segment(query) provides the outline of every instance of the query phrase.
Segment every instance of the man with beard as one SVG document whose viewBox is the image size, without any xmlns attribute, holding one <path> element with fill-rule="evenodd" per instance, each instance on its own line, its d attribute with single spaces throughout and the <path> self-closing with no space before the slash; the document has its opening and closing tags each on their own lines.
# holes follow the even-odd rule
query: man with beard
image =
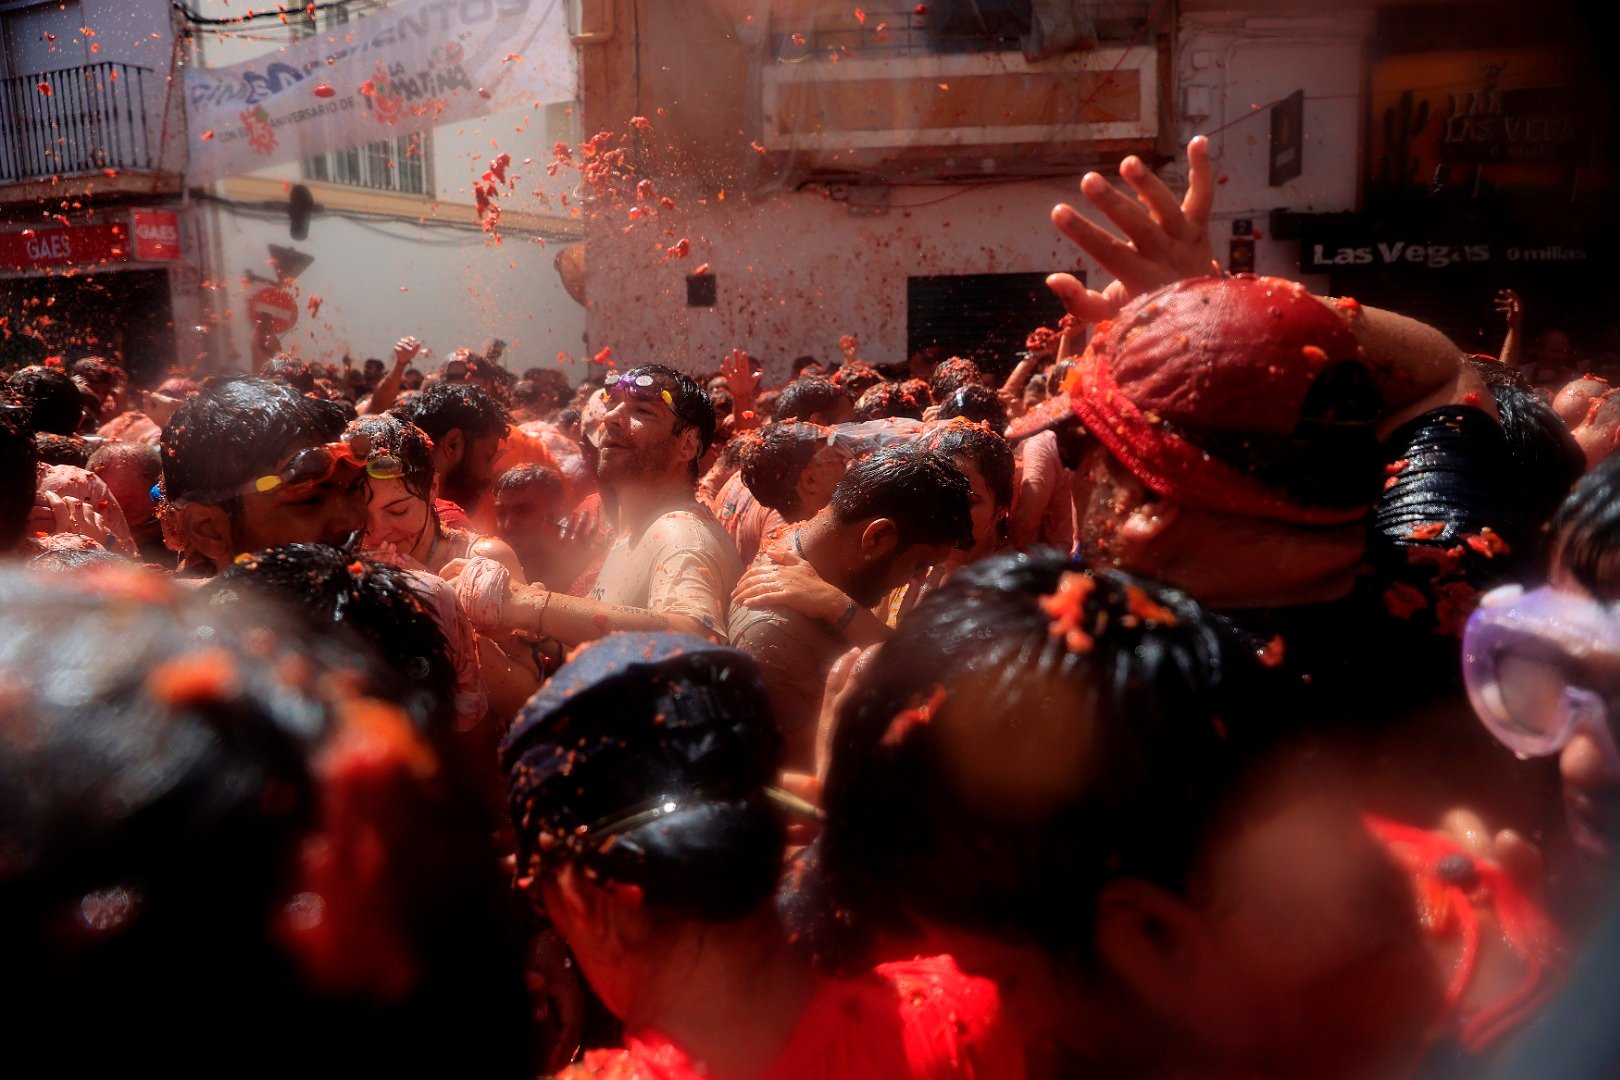
<svg viewBox="0 0 1620 1080">
<path fill-rule="evenodd" d="M 850 647 L 843 631 L 863 607 L 870 607 L 932 565 L 944 562 L 952 549 L 967 549 L 973 544 L 970 483 L 948 456 L 936 451 L 903 445 L 879 451 L 851 465 L 826 506 L 792 532 L 790 546 L 836 594 L 827 592 L 839 609 L 819 618 L 768 599 L 733 606 L 729 620 L 732 645 L 750 654 L 759 664 L 787 750 L 787 767 L 807 771 L 813 766 L 815 723 L 827 677 L 834 663 Z"/>
<path fill-rule="evenodd" d="M 364 454 L 342 439 L 346 415 L 336 403 L 308 397 L 283 384 L 252 377 L 221 380 L 185 402 L 164 428 L 161 441 L 164 501 L 160 513 L 167 544 L 193 558 L 193 567 L 211 574 L 229 565 L 239 555 L 291 543 L 322 543 L 341 547 L 365 524 Z"/>
<path fill-rule="evenodd" d="M 696 466 L 713 439 L 717 420 L 707 395 L 689 376 L 662 365 L 643 365 L 614 378 L 599 393 L 604 414 L 587 428 L 586 437 L 595 447 L 604 508 L 613 515 L 616 536 L 588 598 L 564 594 L 567 581 L 514 586 L 480 575 L 460 574 L 458 584 L 469 610 L 486 612 L 482 628 L 520 629 L 572 645 L 620 631 L 667 630 L 725 639 L 727 599 L 741 569 L 734 545 L 713 515 L 695 500 Z"/>
<path fill-rule="evenodd" d="M 495 461 L 507 434 L 511 417 L 485 390 L 465 382 L 438 382 L 407 401 L 397 404 L 390 412 L 424 430 L 433 441 L 434 470 L 439 478 L 441 503 L 450 502 L 466 516 L 476 515 L 496 476 Z M 455 520 L 453 511 L 448 524 L 466 524 Z"/>
</svg>

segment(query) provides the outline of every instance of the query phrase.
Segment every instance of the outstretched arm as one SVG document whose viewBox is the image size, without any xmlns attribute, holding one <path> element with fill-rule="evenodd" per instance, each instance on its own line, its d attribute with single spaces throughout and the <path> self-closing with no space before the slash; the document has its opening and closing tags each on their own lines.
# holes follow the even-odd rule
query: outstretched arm
<svg viewBox="0 0 1620 1080">
<path fill-rule="evenodd" d="M 1506 321 L 1506 335 L 1500 351 L 1499 359 L 1503 364 L 1517 368 L 1523 364 L 1522 321 L 1522 301 L 1512 289 L 1504 289 L 1499 292 L 1496 302 L 1496 310 L 1504 314 Z"/>
<path fill-rule="evenodd" d="M 400 339 L 394 347 L 394 366 L 378 383 L 365 407 L 356 411 L 369 416 L 387 411 L 396 399 L 402 384 L 403 375 L 412 360 L 421 349 L 420 340 L 407 336 Z"/>
<path fill-rule="evenodd" d="M 1220 273 L 1209 241 L 1209 218 L 1213 201 L 1213 186 L 1207 137 L 1197 136 L 1188 143 L 1189 187 L 1179 204 L 1167 186 L 1134 154 L 1120 163 L 1119 173 L 1137 196 L 1133 202 L 1097 173 L 1088 173 L 1081 181 L 1081 193 L 1126 236 L 1123 241 L 1067 204 L 1055 206 L 1051 215 L 1054 226 L 1117 279 L 1099 291 L 1089 289 L 1070 273 L 1049 275 L 1047 282 L 1077 321 L 1094 323 L 1111 317 L 1134 297 L 1178 280 Z"/>
<path fill-rule="evenodd" d="M 760 420 L 755 411 L 758 390 L 762 377 L 762 372 L 744 350 L 734 348 L 720 366 L 720 373 L 725 378 L 733 399 L 733 431 L 737 432 L 760 426 Z"/>
</svg>

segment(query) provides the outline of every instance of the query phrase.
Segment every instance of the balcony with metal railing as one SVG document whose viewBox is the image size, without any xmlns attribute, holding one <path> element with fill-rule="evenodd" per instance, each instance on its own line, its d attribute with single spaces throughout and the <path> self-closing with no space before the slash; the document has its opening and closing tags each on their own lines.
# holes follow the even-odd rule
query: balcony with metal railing
<svg viewBox="0 0 1620 1080">
<path fill-rule="evenodd" d="M 42 73 L 0 79 L 0 184 L 26 183 L 117 170 L 148 172 L 158 168 L 159 136 L 149 129 L 155 106 L 160 105 L 163 85 L 154 71 L 123 63 L 106 61 Z"/>
</svg>

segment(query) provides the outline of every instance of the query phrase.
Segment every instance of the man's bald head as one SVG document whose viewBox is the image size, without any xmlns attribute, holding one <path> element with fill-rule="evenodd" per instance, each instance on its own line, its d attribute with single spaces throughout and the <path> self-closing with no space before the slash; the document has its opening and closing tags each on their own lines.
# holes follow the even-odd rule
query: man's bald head
<svg viewBox="0 0 1620 1080">
<path fill-rule="evenodd" d="M 1572 430 L 1584 421 L 1590 409 L 1592 401 L 1601 397 L 1610 390 L 1610 385 L 1604 379 L 1588 374 L 1572 380 L 1563 386 L 1554 397 L 1552 407 L 1565 424 Z"/>
<path fill-rule="evenodd" d="M 152 519 L 156 514 L 150 490 L 161 478 L 161 457 L 158 447 L 143 443 L 115 442 L 99 449 L 91 455 L 88 466 L 108 487 L 132 528 Z"/>
<path fill-rule="evenodd" d="M 1588 468 L 1594 467 L 1612 453 L 1620 439 L 1620 390 L 1610 390 L 1590 405 L 1587 415 L 1572 433 L 1586 455 Z"/>
</svg>

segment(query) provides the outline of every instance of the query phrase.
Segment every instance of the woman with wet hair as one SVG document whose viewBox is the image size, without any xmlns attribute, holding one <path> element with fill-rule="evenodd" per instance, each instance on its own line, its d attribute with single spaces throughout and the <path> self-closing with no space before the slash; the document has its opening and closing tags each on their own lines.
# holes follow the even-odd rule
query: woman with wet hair
<svg viewBox="0 0 1620 1080">
<path fill-rule="evenodd" d="M 425 568 L 437 574 L 451 560 L 486 557 L 504 566 L 519 584 L 524 582 L 520 560 L 504 541 L 444 524 L 437 513 L 437 479 L 433 467 L 433 442 L 419 427 L 390 415 L 365 416 L 349 424 L 346 436 L 365 439 L 367 446 L 367 521 L 363 541 L 366 551 L 387 553 L 408 567 Z"/>
<path fill-rule="evenodd" d="M 522 975 L 483 814 L 422 734 L 391 676 L 339 641 L 250 603 L 218 606 L 147 571 L 89 567 L 73 575 L 0 575 L 0 676 L 7 721 L 0 730 L 0 954 L 7 986 L 7 1065 L 17 1075 L 97 1075 L 150 1069 L 174 1076 L 287 1076 L 304 1070 L 531 1076 Z"/>
<path fill-rule="evenodd" d="M 485 611 L 464 610 L 475 625 L 498 622 L 499 599 L 508 584 L 526 584 L 520 559 L 505 541 L 444 524 L 437 509 L 437 478 L 433 470 L 432 441 L 419 427 L 391 415 L 361 417 L 349 425 L 345 436 L 367 448 L 365 470 L 367 520 L 362 543 L 368 556 L 442 578 L 447 564 L 467 559 L 483 589 Z M 539 685 L 541 671 L 531 649 L 506 634 L 498 638 L 485 635 L 476 638 L 483 683 L 488 687 L 490 710 L 503 727 Z M 491 726 L 489 751 L 498 736 Z"/>
<path fill-rule="evenodd" d="M 1006 1040 L 994 987 L 962 975 L 947 957 L 891 963 L 848 979 L 819 976 L 784 934 L 772 904 L 786 845 L 782 805 L 794 801 L 775 787 L 782 752 L 763 683 L 747 654 L 686 635 L 625 633 L 602 639 L 564 666 L 528 706 L 504 745 L 521 887 L 567 941 L 592 988 L 626 1027 L 624 1048 L 587 1054 L 576 1075 L 717 1078 L 1023 1076 L 1021 1050 Z"/>
</svg>

